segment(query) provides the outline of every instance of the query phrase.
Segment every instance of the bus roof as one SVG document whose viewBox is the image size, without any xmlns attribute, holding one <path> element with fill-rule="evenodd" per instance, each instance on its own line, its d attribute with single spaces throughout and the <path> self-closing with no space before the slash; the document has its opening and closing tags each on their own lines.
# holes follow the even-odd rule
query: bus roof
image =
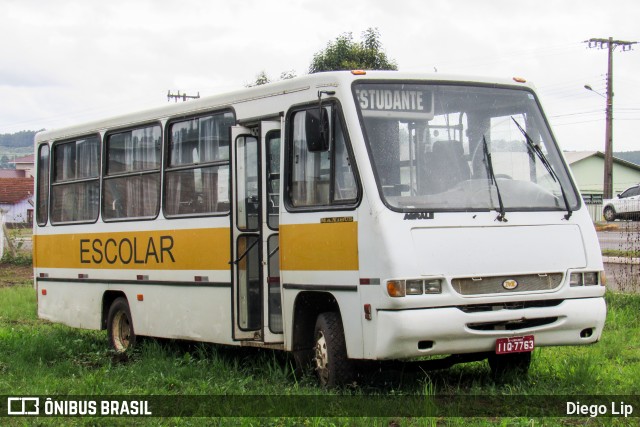
<svg viewBox="0 0 640 427">
<path fill-rule="evenodd" d="M 317 90 L 323 88 L 332 88 L 349 87 L 353 81 L 362 80 L 421 80 L 435 82 L 460 82 L 533 87 L 529 84 L 522 82 L 518 79 L 501 79 L 434 73 L 413 73 L 394 71 L 365 71 L 364 74 L 350 71 L 336 71 L 312 74 L 221 94 L 213 95 L 149 109 L 131 112 L 116 116 L 61 128 L 39 132 L 34 139 L 36 144 L 46 141 L 70 138 L 110 129 L 124 128 L 136 124 L 155 121 L 170 117 L 195 115 L 201 112 L 230 108 L 235 110 L 239 120 L 246 119 L 240 112 L 243 104 L 253 101 L 261 100 L 294 93 L 311 92 L 313 97 L 317 96 Z"/>
</svg>

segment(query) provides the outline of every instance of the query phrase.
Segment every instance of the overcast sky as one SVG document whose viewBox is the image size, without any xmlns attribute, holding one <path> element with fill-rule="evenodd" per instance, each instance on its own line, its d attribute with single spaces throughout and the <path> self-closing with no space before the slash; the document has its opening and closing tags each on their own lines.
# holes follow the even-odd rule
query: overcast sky
<svg viewBox="0 0 640 427">
<path fill-rule="evenodd" d="M 397 62 L 399 70 L 505 77 L 520 76 L 535 84 L 560 146 L 566 150 L 604 150 L 605 99 L 583 88 L 586 83 L 602 94 L 606 93 L 607 50 L 589 49 L 583 41 L 593 37 L 640 41 L 640 0 L 559 0 L 240 0 L 232 1 L 202 0 L 69 0 L 0 0 L 0 133 L 54 128 L 165 104 L 168 90 L 210 95 L 241 88 L 263 70 L 276 80 L 281 72 L 294 70 L 298 75 L 306 73 L 313 55 L 342 33 L 352 32 L 356 40 L 367 27 L 378 27 L 386 54 Z M 640 150 L 640 44 L 633 51 L 614 51 L 614 151 Z"/>
</svg>

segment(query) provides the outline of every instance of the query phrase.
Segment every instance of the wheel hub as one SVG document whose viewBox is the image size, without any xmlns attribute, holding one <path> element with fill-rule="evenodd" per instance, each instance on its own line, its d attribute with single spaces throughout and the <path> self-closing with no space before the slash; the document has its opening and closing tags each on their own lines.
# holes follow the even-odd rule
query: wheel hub
<svg viewBox="0 0 640 427">
<path fill-rule="evenodd" d="M 114 343 L 117 347 L 119 351 L 125 351 L 129 346 L 130 342 L 131 326 L 129 321 L 125 313 L 121 312 L 115 316 L 114 321 Z"/>
<path fill-rule="evenodd" d="M 328 380 L 328 375 L 329 371 L 328 369 L 329 357 L 328 355 L 326 339 L 323 333 L 320 331 L 317 338 L 315 348 L 315 357 L 316 371 L 320 379 L 321 383 L 325 384 Z"/>
</svg>

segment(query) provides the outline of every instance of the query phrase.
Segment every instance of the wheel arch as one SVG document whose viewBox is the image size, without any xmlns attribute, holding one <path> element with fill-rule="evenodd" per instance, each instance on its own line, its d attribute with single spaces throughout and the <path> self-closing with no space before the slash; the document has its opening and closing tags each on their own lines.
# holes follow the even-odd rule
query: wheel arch
<svg viewBox="0 0 640 427">
<path fill-rule="evenodd" d="M 341 316 L 339 305 L 335 297 L 329 292 L 303 291 L 296 296 L 294 304 L 292 324 L 292 340 L 291 351 L 308 350 L 314 346 L 314 332 L 316 320 L 319 314 L 326 312 L 333 312 L 337 313 Z"/>
<path fill-rule="evenodd" d="M 101 322 L 101 330 L 106 330 L 109 311 L 110 307 L 117 298 L 122 297 L 128 300 L 125 293 L 122 291 L 109 290 L 104 293 L 102 299 Z"/>
</svg>

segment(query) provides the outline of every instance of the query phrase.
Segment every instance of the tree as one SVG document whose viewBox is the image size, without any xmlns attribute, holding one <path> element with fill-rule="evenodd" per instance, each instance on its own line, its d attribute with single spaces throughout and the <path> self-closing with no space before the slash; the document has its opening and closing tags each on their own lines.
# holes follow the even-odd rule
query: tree
<svg viewBox="0 0 640 427">
<path fill-rule="evenodd" d="M 395 61 L 388 59 L 387 55 L 383 51 L 379 33 L 377 28 L 370 28 L 362 33 L 362 41 L 358 42 L 354 42 L 352 33 L 343 33 L 334 40 L 328 43 L 325 49 L 315 54 L 309 69 L 309 73 L 314 73 L 328 71 L 361 69 L 378 70 L 397 70 L 397 65 Z"/>
<path fill-rule="evenodd" d="M 244 85 L 247 87 L 251 87 L 263 85 L 271 82 L 271 80 L 268 76 L 264 70 L 262 70 L 257 76 L 256 74 L 255 81 L 251 83 Z"/>
<path fill-rule="evenodd" d="M 0 169 L 10 169 L 11 167 L 10 162 L 9 164 L 10 160 L 6 155 L 3 155 L 0 159 Z M 1 245 L 1 241 L 0 243 Z"/>
<path fill-rule="evenodd" d="M 271 78 L 266 74 L 266 71 L 262 70 L 255 78 L 255 82 L 244 85 L 247 87 L 253 87 L 263 85 L 272 82 Z M 295 78 L 296 74 L 294 70 L 287 71 L 283 71 L 280 75 L 280 80 L 285 80 Z"/>
</svg>

